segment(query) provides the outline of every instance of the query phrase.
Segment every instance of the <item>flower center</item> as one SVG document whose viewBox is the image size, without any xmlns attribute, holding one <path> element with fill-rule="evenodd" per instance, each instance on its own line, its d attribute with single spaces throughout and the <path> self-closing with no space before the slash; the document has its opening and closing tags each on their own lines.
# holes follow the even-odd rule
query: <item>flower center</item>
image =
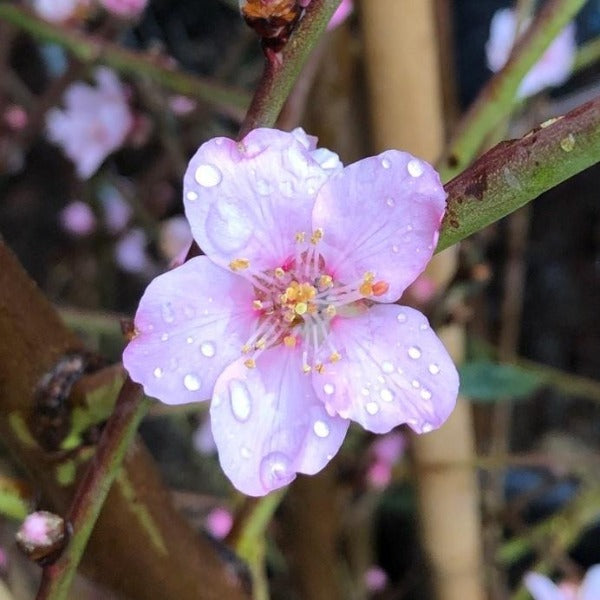
<svg viewBox="0 0 600 600">
<path fill-rule="evenodd" d="M 350 316 L 365 308 L 370 297 L 382 295 L 388 290 L 389 284 L 384 281 L 375 281 L 375 273 L 367 272 L 357 281 L 350 283 L 340 282 L 328 271 L 325 259 L 319 250 L 319 245 L 325 233 L 319 227 L 308 239 L 304 231 L 295 234 L 296 248 L 295 255 L 287 259 L 284 264 L 271 270 L 263 271 L 253 270 L 248 259 L 237 258 L 230 262 L 230 268 L 251 281 L 255 290 L 253 305 L 258 317 L 256 330 L 240 350 L 248 357 L 244 364 L 249 368 L 255 367 L 257 357 L 266 349 L 281 344 L 291 348 L 302 347 L 302 369 L 305 374 L 314 370 L 320 373 L 325 372 L 325 365 L 318 357 L 326 355 L 320 350 L 325 346 L 327 350 L 326 362 L 333 363 L 342 359 L 342 355 L 334 346 L 328 336 L 331 322 L 337 315 Z"/>
</svg>

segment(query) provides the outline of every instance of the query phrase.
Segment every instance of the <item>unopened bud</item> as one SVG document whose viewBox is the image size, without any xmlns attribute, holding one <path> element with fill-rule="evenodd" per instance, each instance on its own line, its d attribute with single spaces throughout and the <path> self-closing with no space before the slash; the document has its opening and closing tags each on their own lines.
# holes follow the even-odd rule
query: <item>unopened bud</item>
<svg viewBox="0 0 600 600">
<path fill-rule="evenodd" d="M 61 553 L 67 541 L 65 522 L 60 516 L 47 511 L 36 511 L 26 517 L 16 535 L 16 543 L 28 558 L 43 565 L 52 563 Z"/>
</svg>

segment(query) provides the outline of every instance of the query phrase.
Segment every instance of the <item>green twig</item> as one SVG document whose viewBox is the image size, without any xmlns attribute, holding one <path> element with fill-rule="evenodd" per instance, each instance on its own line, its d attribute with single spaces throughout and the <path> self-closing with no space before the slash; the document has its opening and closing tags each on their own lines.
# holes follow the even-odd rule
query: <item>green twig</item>
<svg viewBox="0 0 600 600">
<path fill-rule="evenodd" d="M 576 72 L 580 71 L 597 63 L 600 59 L 600 37 L 596 37 L 581 46 L 576 56 L 575 62 L 573 67 L 573 71 Z"/>
<path fill-rule="evenodd" d="M 333 14 L 339 5 L 341 0 L 312 0 L 297 28 L 288 41 L 281 53 L 267 58 L 265 69 L 257 87 L 249 109 L 239 134 L 240 138 L 253 129 L 259 127 L 273 127 L 286 100 L 302 68 L 320 36 L 325 30 Z"/>
<path fill-rule="evenodd" d="M 477 154 L 485 138 L 498 122 L 511 112 L 521 81 L 540 58 L 553 40 L 574 17 L 584 4 L 586 0 L 549 0 L 532 26 L 518 42 L 508 62 L 501 71 L 491 78 L 465 116 L 447 148 L 439 165 L 440 174 L 444 182 L 462 172 Z"/>
<path fill-rule="evenodd" d="M 126 451 L 149 404 L 143 396 L 140 386 L 127 379 L 120 391 L 114 410 L 102 434 L 96 453 L 79 485 L 66 520 L 72 531 L 72 536 L 65 550 L 57 561 L 44 569 L 42 580 L 36 600 L 65 600 L 77 568 L 105 499 L 119 470 Z"/>
<path fill-rule="evenodd" d="M 579 172 L 600 161 L 600 97 L 579 107 L 562 117 L 542 125 L 520 139 L 500 143 L 481 157 L 469 168 L 445 186 L 448 196 L 448 203 L 436 252 L 442 250 L 514 211 Z"/>
<path fill-rule="evenodd" d="M 68 50 L 78 59 L 87 64 L 106 64 L 120 72 L 136 76 L 146 75 L 172 91 L 215 105 L 234 118 L 240 118 L 249 103 L 249 95 L 245 92 L 229 88 L 214 82 L 173 68 L 160 59 L 126 49 L 118 45 L 90 36 L 67 27 L 49 23 L 37 17 L 30 12 L 17 6 L 2 2 L 0 6 L 0 18 L 44 41 L 58 44 Z"/>
</svg>

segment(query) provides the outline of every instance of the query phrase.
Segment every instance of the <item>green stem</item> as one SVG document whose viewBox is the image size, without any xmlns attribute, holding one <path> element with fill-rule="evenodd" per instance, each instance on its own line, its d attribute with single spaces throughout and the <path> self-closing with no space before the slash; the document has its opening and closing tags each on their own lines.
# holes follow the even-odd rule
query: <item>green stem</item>
<svg viewBox="0 0 600 600">
<path fill-rule="evenodd" d="M 521 207 L 544 192 L 594 164 L 600 161 L 600 97 L 575 109 L 564 116 L 541 126 L 520 139 L 502 142 L 482 156 L 470 167 L 445 186 L 448 196 L 447 210 L 444 219 L 436 252 L 441 251 Z"/>
<path fill-rule="evenodd" d="M 87 64 L 106 64 L 123 73 L 137 76 L 146 75 L 172 91 L 215 105 L 231 117 L 240 118 L 249 102 L 249 94 L 239 90 L 234 90 L 209 80 L 180 71 L 160 63 L 160 59 L 156 59 L 71 29 L 44 21 L 25 9 L 3 2 L 0 6 L 0 18 L 44 41 L 58 44 L 68 50 L 78 59 Z"/>
<path fill-rule="evenodd" d="M 257 87 L 249 109 L 238 136 L 241 138 L 251 130 L 260 127 L 273 127 L 290 92 L 302 68 L 316 43 L 323 32 L 340 3 L 340 0 L 312 0 L 297 28 L 288 41 L 280 54 L 268 57 L 262 77 Z"/>
<path fill-rule="evenodd" d="M 581 46 L 578 51 L 573 68 L 574 72 L 580 71 L 597 63 L 600 58 L 600 37 L 596 37 Z"/>
<path fill-rule="evenodd" d="M 488 82 L 461 122 L 458 129 L 449 144 L 439 165 L 442 181 L 447 181 L 462 172 L 477 154 L 487 134 L 499 121 L 510 113 L 513 107 L 520 83 L 529 71 L 540 58 L 553 40 L 575 16 L 584 4 L 586 0 L 549 0 L 532 26 L 518 42 L 509 60 L 503 69 Z"/>
<path fill-rule="evenodd" d="M 113 412 L 104 430 L 95 455 L 87 469 L 86 474 L 79 485 L 66 521 L 72 529 L 72 535 L 66 548 L 57 561 L 44 569 L 41 583 L 36 600 L 66 600 L 74 576 L 105 499 L 119 470 L 126 451 L 136 432 L 139 423 L 147 410 L 149 403 L 144 397 L 140 386 L 127 379 L 121 389 Z"/>
</svg>

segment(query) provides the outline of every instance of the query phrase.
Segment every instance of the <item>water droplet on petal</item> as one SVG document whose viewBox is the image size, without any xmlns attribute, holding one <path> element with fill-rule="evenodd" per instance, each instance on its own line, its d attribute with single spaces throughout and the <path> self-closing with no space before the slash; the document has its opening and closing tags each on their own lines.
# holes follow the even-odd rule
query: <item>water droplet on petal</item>
<svg viewBox="0 0 600 600">
<path fill-rule="evenodd" d="M 432 395 L 431 391 L 427 390 L 428 389 L 423 388 L 420 393 L 421 398 L 424 400 L 429 400 L 431 399 Z"/>
<path fill-rule="evenodd" d="M 398 253 L 399 251 L 399 246 L 395 244 L 393 245 L 392 246 L 392 252 L 394 253 Z"/>
<path fill-rule="evenodd" d="M 208 358 L 210 358 L 214 356 L 216 352 L 216 348 L 214 343 L 210 342 L 205 342 L 201 344 L 200 349 L 202 355 Z"/>
<path fill-rule="evenodd" d="M 266 490 L 272 490 L 288 484 L 295 478 L 295 474 L 291 467 L 291 461 L 287 456 L 280 452 L 272 452 L 265 456 L 260 463 L 259 474 L 262 484 Z"/>
<path fill-rule="evenodd" d="M 385 379 L 382 375 L 377 375 L 377 377 L 376 378 L 379 383 L 384 384 L 386 380 Z"/>
<path fill-rule="evenodd" d="M 440 366 L 434 363 L 431 363 L 428 368 L 429 372 L 434 375 L 435 375 L 439 374 L 440 370 Z"/>
<path fill-rule="evenodd" d="M 387 158 L 383 158 L 381 161 L 381 164 L 384 169 L 388 169 L 391 167 L 391 163 Z"/>
<path fill-rule="evenodd" d="M 191 373 L 185 375 L 183 383 L 186 389 L 190 391 L 198 391 L 201 385 L 200 380 L 195 374 Z"/>
<path fill-rule="evenodd" d="M 217 185 L 221 182 L 222 176 L 221 172 L 213 165 L 209 164 L 200 165 L 196 170 L 195 177 L 197 183 L 205 187 L 213 187 Z"/>
<path fill-rule="evenodd" d="M 432 431 L 433 431 L 434 428 L 432 424 L 426 422 L 422 425 L 421 429 L 422 433 L 428 433 Z"/>
<path fill-rule="evenodd" d="M 375 402 L 368 402 L 365 406 L 366 411 L 371 415 L 376 415 L 379 411 L 379 405 Z"/>
<path fill-rule="evenodd" d="M 385 388 L 380 391 L 380 396 L 382 400 L 386 402 L 390 402 L 393 401 L 394 396 L 392 391 L 386 388 Z"/>
<path fill-rule="evenodd" d="M 385 373 L 389 374 L 394 372 L 394 366 L 391 362 L 387 361 L 384 361 L 381 366 L 382 371 Z"/>
<path fill-rule="evenodd" d="M 370 392 L 368 388 L 364 387 L 360 389 L 362 396 L 369 396 Z"/>
<path fill-rule="evenodd" d="M 324 421 L 316 420 L 313 426 L 313 430 L 316 436 L 321 438 L 325 438 L 329 435 L 330 431 L 329 426 Z"/>
<path fill-rule="evenodd" d="M 172 307 L 170 303 L 166 303 L 162 305 L 161 310 L 162 317 L 165 323 L 171 323 L 175 320 L 175 316 Z"/>
<path fill-rule="evenodd" d="M 234 379 L 229 384 L 230 403 L 233 414 L 237 420 L 244 422 L 248 419 L 251 413 L 252 405 L 251 397 L 246 384 L 242 381 Z"/>
<path fill-rule="evenodd" d="M 169 339 L 169 335 L 167 333 L 163 333 L 161 336 L 161 341 L 167 341 Z"/>
<path fill-rule="evenodd" d="M 335 391 L 335 388 L 333 384 L 328 383 L 323 386 L 323 391 L 328 395 L 333 395 Z"/>
<path fill-rule="evenodd" d="M 421 176 L 424 171 L 420 161 L 416 159 L 413 159 L 408 162 L 407 167 L 408 172 L 411 176 L 416 178 Z"/>
<path fill-rule="evenodd" d="M 190 191 L 186 193 L 186 198 L 191 201 L 194 201 L 198 199 L 198 195 L 197 193 L 193 191 Z"/>
<path fill-rule="evenodd" d="M 250 449 L 245 446 L 242 446 L 240 450 L 240 454 L 244 459 L 248 459 L 251 457 L 252 453 Z"/>
<path fill-rule="evenodd" d="M 425 331 L 429 329 L 429 325 L 426 323 L 422 323 L 419 328 L 421 331 Z"/>
<path fill-rule="evenodd" d="M 389 197 L 386 199 L 386 203 L 389 207 L 393 207 L 395 205 L 395 201 L 393 198 Z"/>
<path fill-rule="evenodd" d="M 400 323 L 404 323 L 407 321 L 407 317 L 405 313 L 401 312 L 397 315 L 397 321 Z"/>
<path fill-rule="evenodd" d="M 189 335 L 186 339 L 186 343 L 189 344 L 193 344 L 194 340 L 194 338 L 190 336 Z"/>
<path fill-rule="evenodd" d="M 153 373 L 154 377 L 159 378 L 161 378 L 163 375 L 163 369 L 159 367 L 158 367 L 154 369 Z"/>
<path fill-rule="evenodd" d="M 420 388 L 420 382 L 418 380 L 414 379 L 411 383 L 412 387 L 416 389 Z"/>
<path fill-rule="evenodd" d="M 409 357 L 415 360 L 420 358 L 422 354 L 421 350 L 417 347 L 416 346 L 412 346 L 408 349 L 408 353 Z"/>
</svg>

